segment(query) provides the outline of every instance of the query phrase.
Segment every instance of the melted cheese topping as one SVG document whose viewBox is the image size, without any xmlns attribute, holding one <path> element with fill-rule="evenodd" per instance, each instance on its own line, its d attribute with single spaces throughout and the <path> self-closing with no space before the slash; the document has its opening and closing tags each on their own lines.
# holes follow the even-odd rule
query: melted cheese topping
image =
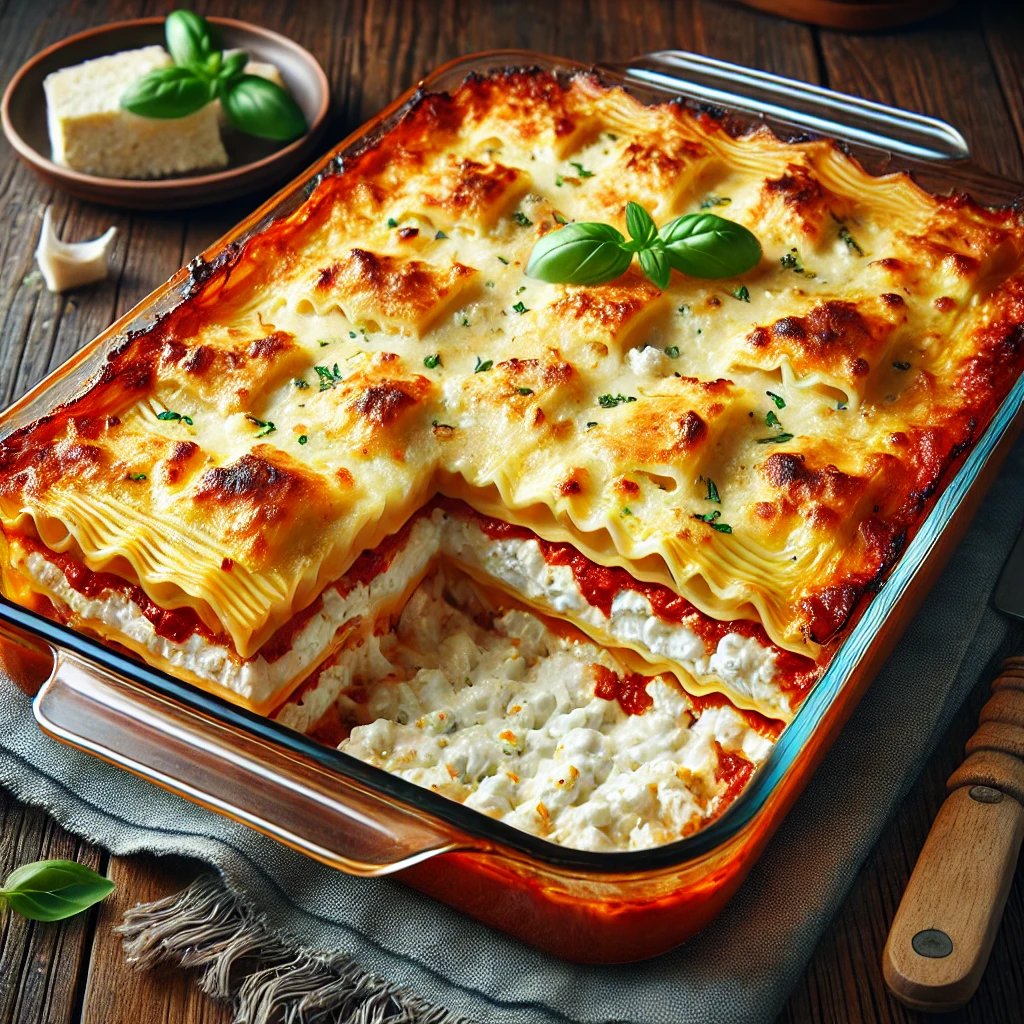
<svg viewBox="0 0 1024 1024">
<path fill-rule="evenodd" d="M 164 609 L 190 608 L 245 659 L 437 491 L 465 499 L 480 512 L 529 527 L 547 541 L 569 542 L 593 560 L 669 586 L 714 619 L 761 621 L 775 645 L 817 657 L 894 559 L 948 465 L 974 436 L 1020 371 L 1024 355 L 1024 234 L 1012 211 L 987 211 L 959 197 L 936 200 L 903 176 L 872 178 L 829 142 L 783 144 L 764 131 L 737 140 L 712 120 L 673 105 L 649 107 L 584 75 L 564 85 L 544 73 L 518 71 L 469 80 L 451 95 L 424 95 L 393 130 L 322 183 L 302 206 L 249 241 L 171 314 L 113 354 L 87 394 L 0 443 L 0 521 L 7 536 L 32 535 L 90 567 L 120 573 Z M 599 287 L 552 286 L 526 279 L 523 270 L 534 241 L 566 219 L 622 223 L 629 199 L 644 203 L 659 223 L 712 202 L 758 235 L 766 257 L 739 281 L 707 282 L 675 275 L 664 293 L 634 271 Z"/>
<path fill-rule="evenodd" d="M 596 672 L 620 676 L 624 668 L 593 644 L 558 637 L 528 612 L 496 610 L 489 630 L 475 622 L 482 608 L 466 585 L 438 574 L 424 582 L 409 601 L 394 632 L 347 651 L 321 673 L 316 692 L 308 692 L 281 714 L 281 720 L 334 740 L 345 732 L 339 749 L 517 827 L 571 847 L 595 850 L 639 849 L 681 838 L 720 813 L 772 746 L 730 706 L 698 706 L 668 678 L 660 676 L 642 681 L 648 705 L 642 714 L 628 714 L 618 702 L 595 694 Z"/>
</svg>

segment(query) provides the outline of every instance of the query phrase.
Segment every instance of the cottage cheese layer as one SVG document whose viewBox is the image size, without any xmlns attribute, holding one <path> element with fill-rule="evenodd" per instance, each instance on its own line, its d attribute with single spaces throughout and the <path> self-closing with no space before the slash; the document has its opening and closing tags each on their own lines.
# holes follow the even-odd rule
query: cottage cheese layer
<svg viewBox="0 0 1024 1024">
<path fill-rule="evenodd" d="M 370 627 L 382 608 L 392 609 L 439 554 L 447 557 L 474 574 L 510 592 L 544 613 L 570 620 L 602 644 L 631 648 L 660 669 L 677 666 L 684 681 L 706 690 L 721 691 L 737 704 L 783 720 L 793 713 L 776 660 L 776 650 L 738 632 L 726 632 L 711 649 L 687 624 L 659 618 L 645 594 L 625 587 L 616 593 L 608 613 L 587 600 L 570 566 L 546 562 L 540 541 L 518 536 L 489 537 L 475 516 L 433 507 L 414 520 L 405 543 L 399 547 L 389 565 L 374 580 L 349 584 L 343 579 L 323 593 L 318 609 L 293 635 L 289 646 L 271 660 L 261 655 L 241 660 L 225 642 L 195 632 L 180 643 L 158 634 L 150 621 L 130 598 L 117 591 L 105 591 L 91 598 L 73 588 L 59 567 L 38 550 L 29 550 L 15 566 L 56 604 L 81 622 L 108 629 L 169 665 L 230 691 L 253 705 L 268 704 L 314 668 L 358 622 Z"/>
<path fill-rule="evenodd" d="M 341 691 L 332 715 L 347 735 L 339 749 L 514 826 L 568 847 L 602 851 L 641 849 L 683 837 L 716 816 L 769 753 L 772 741 L 755 731 L 738 711 L 728 705 L 699 707 L 667 676 L 646 679 L 647 708 L 638 714 L 627 714 L 618 701 L 594 695 L 599 674 L 625 676 L 626 670 L 597 645 L 554 635 L 535 615 L 519 610 L 495 611 L 491 629 L 479 625 L 487 613 L 468 582 L 437 572 L 422 583 L 405 607 L 395 630 L 343 653 L 320 675 L 338 680 Z"/>
</svg>

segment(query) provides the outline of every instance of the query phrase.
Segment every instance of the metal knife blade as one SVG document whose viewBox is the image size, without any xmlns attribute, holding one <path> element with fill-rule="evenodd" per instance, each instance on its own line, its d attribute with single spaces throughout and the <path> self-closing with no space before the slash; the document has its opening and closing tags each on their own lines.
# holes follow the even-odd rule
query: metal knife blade
<svg viewBox="0 0 1024 1024">
<path fill-rule="evenodd" d="M 1022 531 L 1002 571 L 993 596 L 993 601 L 997 610 L 1014 617 L 1024 619 L 1024 531 Z"/>
</svg>

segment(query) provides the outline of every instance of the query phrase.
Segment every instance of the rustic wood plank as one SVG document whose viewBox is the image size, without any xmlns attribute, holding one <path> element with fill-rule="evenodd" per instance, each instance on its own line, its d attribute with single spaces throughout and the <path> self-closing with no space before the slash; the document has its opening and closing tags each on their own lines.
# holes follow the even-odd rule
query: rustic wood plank
<svg viewBox="0 0 1024 1024">
<path fill-rule="evenodd" d="M 116 884 L 116 889 L 101 906 L 96 925 L 81 1018 L 84 1024 L 126 1022 L 178 1024 L 229 1024 L 232 1016 L 229 1005 L 216 1002 L 202 993 L 195 984 L 194 973 L 168 966 L 150 970 L 136 970 L 125 964 L 121 938 L 114 930 L 125 911 L 137 903 L 161 898 L 183 887 L 203 870 L 203 865 L 180 858 L 158 858 L 147 854 L 127 858 L 111 857 L 107 874 Z"/>
<path fill-rule="evenodd" d="M 58 924 L 48 924 L 29 921 L 9 911 L 0 911 L 0 1020 L 12 1024 L 62 1024 L 76 1021 L 86 958 L 95 920 L 94 911 Z M 97 870 L 102 870 L 106 856 L 100 849 L 71 836 L 42 811 L 19 804 L 5 791 L 0 788 L 0 880 L 21 864 L 43 859 L 66 859 L 79 861 Z"/>
</svg>

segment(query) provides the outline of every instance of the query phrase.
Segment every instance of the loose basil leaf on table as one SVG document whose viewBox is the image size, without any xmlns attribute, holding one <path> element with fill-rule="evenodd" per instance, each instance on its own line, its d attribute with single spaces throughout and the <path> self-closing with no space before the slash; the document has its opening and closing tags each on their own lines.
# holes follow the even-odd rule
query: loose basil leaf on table
<svg viewBox="0 0 1024 1024">
<path fill-rule="evenodd" d="M 168 15 L 165 21 L 165 33 L 167 48 L 176 65 L 203 64 L 214 50 L 212 35 L 206 20 L 191 11 L 183 10 L 175 10 Z"/>
<path fill-rule="evenodd" d="M 762 255 L 760 243 L 750 231 L 738 223 L 708 213 L 697 213 L 680 217 L 661 228 L 657 236 L 663 244 L 669 262 L 674 269 L 689 276 L 707 279 L 715 279 L 737 276 L 757 265 Z"/>
<path fill-rule="evenodd" d="M 196 112 L 212 99 L 211 86 L 187 67 L 173 65 L 152 71 L 131 85 L 121 98 L 122 107 L 140 116 L 159 119 L 177 119 Z"/>
<path fill-rule="evenodd" d="M 297 103 L 289 94 L 273 83 L 258 76 L 244 74 L 226 83 L 222 91 L 221 100 L 228 122 L 236 129 L 248 134 L 277 141 L 289 141 L 304 133 L 307 129 L 305 118 Z"/>
<path fill-rule="evenodd" d="M 73 861 L 59 860 L 46 860 L 25 865 L 17 869 L 8 876 L 0 890 L 0 904 L 4 903 L 21 916 L 34 920 L 46 922 L 58 921 L 81 913 L 106 897 L 115 887 L 111 880 L 100 875 L 85 865 Z"/>
<path fill-rule="evenodd" d="M 526 270 L 526 276 L 547 282 L 580 285 L 597 285 L 614 279 L 625 273 L 632 260 L 632 252 L 623 248 L 624 236 L 612 226 L 599 223 L 578 222 L 568 224 L 543 236 L 533 247 Z"/>
</svg>

